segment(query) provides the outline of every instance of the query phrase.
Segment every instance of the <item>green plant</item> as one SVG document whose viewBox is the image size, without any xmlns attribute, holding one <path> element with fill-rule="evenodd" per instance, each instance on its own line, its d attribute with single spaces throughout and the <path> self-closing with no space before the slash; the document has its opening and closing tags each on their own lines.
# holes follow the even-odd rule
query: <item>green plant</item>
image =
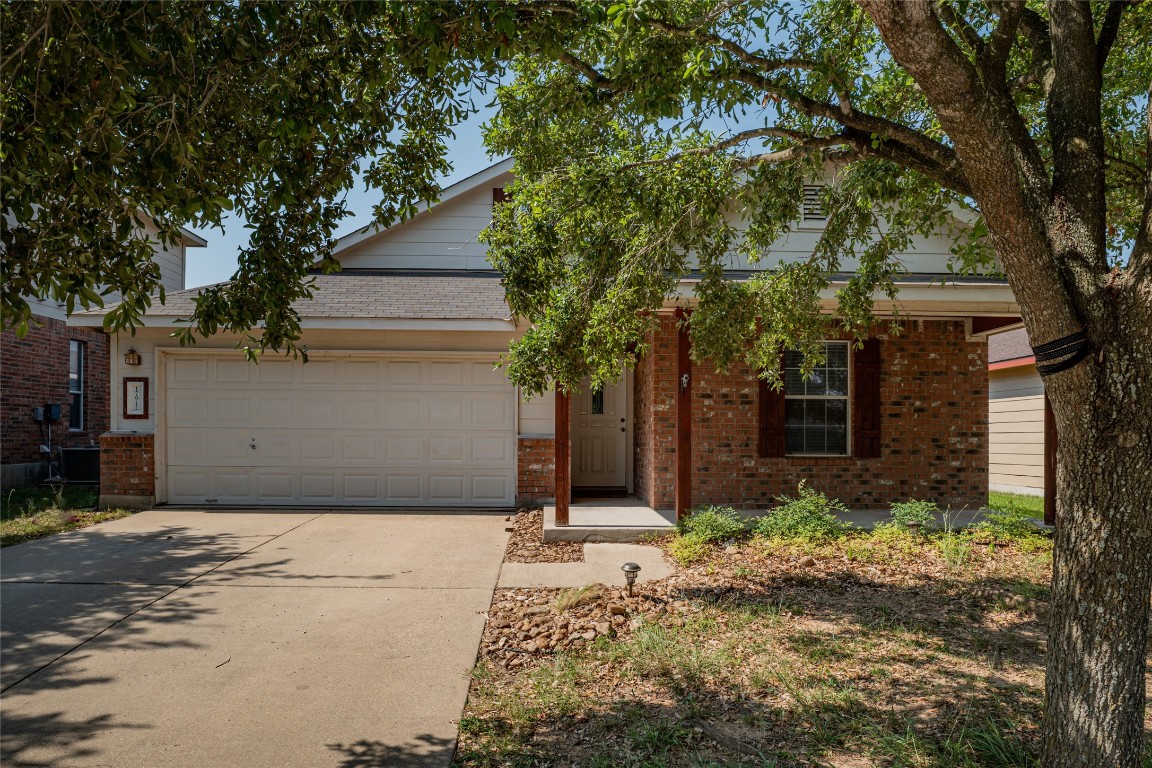
<svg viewBox="0 0 1152 768">
<path fill-rule="evenodd" d="M 782 504 L 755 522 L 754 531 L 763 537 L 814 541 L 834 540 L 843 536 L 849 526 L 837 518 L 833 512 L 844 510 L 840 502 L 814 490 L 801 481 L 798 487 L 798 496 L 794 498 L 782 495 L 776 499 Z"/>
<path fill-rule="evenodd" d="M 939 542 L 939 547 L 943 558 L 950 569 L 957 570 L 963 567 L 967 562 L 971 554 L 971 544 L 956 532 L 948 531 L 942 537 Z"/>
<path fill-rule="evenodd" d="M 705 559 L 708 555 L 712 548 L 711 544 L 693 535 L 678 535 L 668 539 L 668 552 L 679 564 L 687 566 Z"/>
<path fill-rule="evenodd" d="M 1044 536 L 1043 532 L 1036 526 L 1034 511 L 1026 507 L 1013 505 L 1006 505 L 1000 508 L 991 510 L 986 513 L 983 520 L 974 527 L 976 531 L 986 535 L 997 541 L 1020 541 Z"/>
<path fill-rule="evenodd" d="M 927 501 L 920 501 L 912 499 L 905 502 L 895 502 L 890 505 L 890 520 L 898 525 L 919 524 L 925 526 L 932 524 L 935 519 L 935 514 L 938 510 L 934 503 Z"/>
<path fill-rule="evenodd" d="M 724 506 L 706 505 L 690 509 L 690 514 L 677 524 L 677 529 L 681 534 L 694 537 L 709 543 L 718 543 L 740 537 L 747 532 L 746 521 L 734 508 Z"/>
</svg>

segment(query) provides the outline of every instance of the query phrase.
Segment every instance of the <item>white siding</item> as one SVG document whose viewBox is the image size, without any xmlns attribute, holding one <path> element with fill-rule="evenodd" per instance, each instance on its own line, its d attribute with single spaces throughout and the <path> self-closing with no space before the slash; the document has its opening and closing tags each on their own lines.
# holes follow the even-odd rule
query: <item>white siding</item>
<svg viewBox="0 0 1152 768">
<path fill-rule="evenodd" d="M 989 372 L 989 399 L 989 483 L 993 490 L 1042 493 L 1044 488 L 1043 464 L 1044 456 L 1044 427 L 1043 386 L 1034 366 Z"/>
<path fill-rule="evenodd" d="M 505 186 L 512 178 L 506 175 L 434 208 L 401 225 L 396 226 L 339 254 L 342 265 L 346 268 L 443 269 L 478 270 L 490 269 L 487 259 L 487 247 L 478 241 L 477 235 L 491 223 L 492 201 L 492 188 Z"/>
<path fill-rule="evenodd" d="M 339 254 L 342 265 L 346 268 L 450 269 L 489 269 L 486 246 L 478 241 L 477 236 L 491 221 L 492 189 L 511 183 L 511 174 L 504 174 L 445 203 L 437 205 L 407 222 L 382 232 Z M 734 269 L 771 268 L 782 262 L 795 262 L 808 260 L 821 234 L 821 228 L 799 227 L 775 243 L 755 266 L 733 254 L 728 267 Z M 906 270 L 915 273 L 946 273 L 952 241 L 944 234 L 928 238 L 914 238 L 909 251 L 898 258 Z M 841 266 L 842 271 L 852 271 L 859 265 L 856 259 L 846 259 Z"/>
</svg>

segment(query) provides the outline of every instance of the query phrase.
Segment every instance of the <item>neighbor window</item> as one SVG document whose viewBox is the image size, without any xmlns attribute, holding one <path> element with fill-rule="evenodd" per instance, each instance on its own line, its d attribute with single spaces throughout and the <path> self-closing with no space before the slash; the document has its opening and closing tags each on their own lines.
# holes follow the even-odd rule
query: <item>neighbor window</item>
<svg viewBox="0 0 1152 768">
<path fill-rule="evenodd" d="M 84 377 L 85 343 L 73 339 L 70 343 L 69 370 L 69 390 L 71 401 L 69 413 L 69 429 L 74 430 L 82 430 L 84 426 Z"/>
<path fill-rule="evenodd" d="M 825 343 L 825 363 L 814 369 L 807 380 L 801 374 L 803 357 L 800 352 L 789 350 L 784 354 L 785 440 L 786 454 L 829 455 L 848 455 L 849 397 L 849 341 L 829 341 Z"/>
<path fill-rule="evenodd" d="M 801 224 L 810 227 L 821 227 L 825 225 L 828 219 L 823 200 L 824 185 L 804 185 L 801 207 Z"/>
</svg>

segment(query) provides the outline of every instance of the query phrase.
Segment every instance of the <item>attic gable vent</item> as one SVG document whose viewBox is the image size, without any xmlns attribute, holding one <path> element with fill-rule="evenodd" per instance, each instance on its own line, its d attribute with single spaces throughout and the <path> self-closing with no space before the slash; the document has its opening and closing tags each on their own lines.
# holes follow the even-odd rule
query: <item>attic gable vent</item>
<svg viewBox="0 0 1152 768">
<path fill-rule="evenodd" d="M 828 217 L 822 199 L 823 185 L 803 185 L 803 197 L 801 207 L 801 223 L 812 226 L 823 226 L 827 221 Z"/>
</svg>

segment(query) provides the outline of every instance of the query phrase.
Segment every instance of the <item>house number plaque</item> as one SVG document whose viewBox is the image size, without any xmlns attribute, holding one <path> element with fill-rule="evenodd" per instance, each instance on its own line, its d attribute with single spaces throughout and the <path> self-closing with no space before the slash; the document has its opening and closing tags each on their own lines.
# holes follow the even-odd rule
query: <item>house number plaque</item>
<svg viewBox="0 0 1152 768">
<path fill-rule="evenodd" d="M 128 419 L 148 419 L 148 379 L 144 377 L 126 377 L 124 381 L 123 404 L 123 418 Z"/>
</svg>

